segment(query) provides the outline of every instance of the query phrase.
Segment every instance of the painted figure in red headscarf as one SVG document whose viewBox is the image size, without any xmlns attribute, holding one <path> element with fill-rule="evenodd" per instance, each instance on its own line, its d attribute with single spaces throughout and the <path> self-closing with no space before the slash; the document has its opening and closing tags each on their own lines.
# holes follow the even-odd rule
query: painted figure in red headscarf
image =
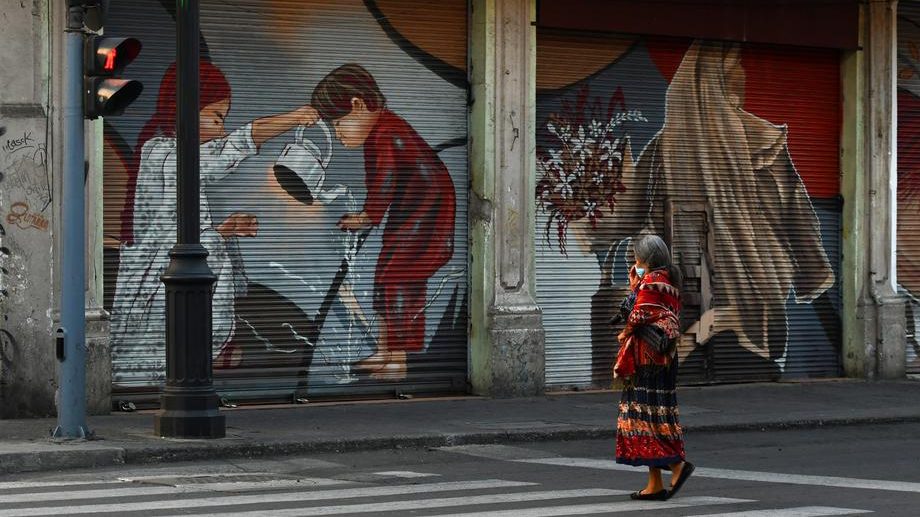
<svg viewBox="0 0 920 517">
<path fill-rule="evenodd" d="M 453 182 L 447 169 L 436 153 L 406 121 L 386 108 L 386 100 L 372 75 L 359 65 L 347 64 L 329 73 L 315 88 L 311 103 L 323 119 L 330 121 L 338 138 L 346 148 L 364 147 L 366 198 L 362 212 L 345 215 L 338 224 L 343 231 L 359 231 L 383 224 L 383 242 L 375 273 L 374 307 L 383 321 L 377 352 L 357 365 L 359 370 L 371 371 L 374 378 L 385 380 L 401 380 L 405 378 L 407 353 L 422 351 L 425 339 L 425 306 L 428 280 L 452 258 L 456 199 Z"/>
<path fill-rule="evenodd" d="M 166 71 L 160 86 L 155 113 L 140 132 L 134 158 L 129 166 L 128 191 L 122 215 L 122 244 L 113 310 L 113 339 L 130 339 L 135 352 L 142 351 L 153 360 L 161 361 L 165 338 L 165 303 L 161 276 L 169 262 L 168 252 L 175 245 L 177 232 L 176 199 L 176 69 L 174 63 Z M 213 344 L 218 366 L 230 366 L 239 361 L 239 354 L 223 348 L 233 334 L 234 316 L 234 300 L 241 282 L 242 269 L 236 238 L 255 236 L 259 227 L 253 214 L 235 213 L 218 224 L 213 224 L 206 187 L 234 172 L 242 161 L 256 153 L 264 142 L 299 125 L 314 124 L 318 118 L 317 112 L 307 105 L 290 112 L 255 120 L 227 134 L 224 123 L 231 106 L 231 88 L 223 73 L 212 63 L 202 60 L 199 67 L 200 87 L 200 175 L 202 189 L 200 195 L 201 242 L 209 252 L 208 262 L 217 279 L 213 289 Z"/>
</svg>

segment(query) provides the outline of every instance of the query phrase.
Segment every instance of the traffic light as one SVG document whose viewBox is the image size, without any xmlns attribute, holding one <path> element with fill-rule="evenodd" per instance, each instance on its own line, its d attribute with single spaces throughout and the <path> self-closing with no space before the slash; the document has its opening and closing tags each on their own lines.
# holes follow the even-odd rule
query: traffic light
<svg viewBox="0 0 920 517">
<path fill-rule="evenodd" d="M 92 119 L 102 116 L 120 115 L 142 92 L 144 86 L 139 81 L 114 77 L 136 58 L 141 49 L 141 42 L 134 38 L 127 38 L 86 35 L 84 42 L 84 114 L 86 118 Z"/>
</svg>

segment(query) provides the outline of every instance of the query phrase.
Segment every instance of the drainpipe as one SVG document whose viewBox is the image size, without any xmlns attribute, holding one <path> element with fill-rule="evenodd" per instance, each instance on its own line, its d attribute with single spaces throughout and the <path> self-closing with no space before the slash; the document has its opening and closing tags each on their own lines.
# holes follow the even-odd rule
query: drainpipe
<svg viewBox="0 0 920 517">
<path fill-rule="evenodd" d="M 85 292 L 84 149 L 83 90 L 83 25 L 84 11 L 81 2 L 69 1 L 64 41 L 64 71 L 62 99 L 63 145 L 63 195 L 61 200 L 62 238 L 60 327 L 55 334 L 56 355 L 60 365 L 57 403 L 58 425 L 53 432 L 54 437 L 63 439 L 86 438 L 91 435 L 86 423 L 85 369 L 86 354 L 85 333 Z"/>
</svg>

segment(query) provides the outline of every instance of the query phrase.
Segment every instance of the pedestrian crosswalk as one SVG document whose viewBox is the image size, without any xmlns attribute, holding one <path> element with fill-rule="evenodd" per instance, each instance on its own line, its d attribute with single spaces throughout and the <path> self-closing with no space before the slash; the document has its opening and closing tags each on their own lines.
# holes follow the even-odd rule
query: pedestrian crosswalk
<svg viewBox="0 0 920 517">
<path fill-rule="evenodd" d="M 375 483 L 334 478 L 261 475 L 231 476 L 214 475 L 125 477 L 113 480 L 10 482 L 0 483 L 0 517 L 83 515 L 139 516 L 195 515 L 199 517 L 281 517 L 349 515 L 377 515 L 398 516 L 419 514 L 444 517 L 537 517 L 609 515 L 648 511 L 650 515 L 665 510 L 679 511 L 667 515 L 762 517 L 786 516 L 815 517 L 872 513 L 865 510 L 817 506 L 763 509 L 757 500 L 697 495 L 680 497 L 665 501 L 633 501 L 627 496 L 631 491 L 612 488 L 563 488 L 527 481 L 504 479 L 445 480 L 440 474 L 391 471 L 376 473 L 382 476 Z"/>
</svg>

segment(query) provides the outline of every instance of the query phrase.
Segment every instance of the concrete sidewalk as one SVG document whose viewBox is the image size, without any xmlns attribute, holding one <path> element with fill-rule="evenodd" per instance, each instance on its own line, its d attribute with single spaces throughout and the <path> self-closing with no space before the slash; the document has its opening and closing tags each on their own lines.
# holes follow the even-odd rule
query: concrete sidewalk
<svg viewBox="0 0 920 517">
<path fill-rule="evenodd" d="M 465 444 L 603 438 L 614 436 L 617 392 L 596 392 L 549 395 L 537 398 L 496 400 L 472 397 L 466 398 L 327 404 L 266 408 L 252 407 L 227 410 L 227 438 L 219 440 L 185 440 L 163 439 L 153 436 L 153 413 L 120 413 L 88 419 L 97 439 L 89 441 L 54 442 L 47 437 L 56 420 L 0 420 L 0 474 L 112 465 L 325 452 Z M 920 421 L 920 381 L 874 382 L 838 380 L 789 383 L 769 383 L 679 388 L 681 414 L 688 436 L 701 432 Z"/>
</svg>

